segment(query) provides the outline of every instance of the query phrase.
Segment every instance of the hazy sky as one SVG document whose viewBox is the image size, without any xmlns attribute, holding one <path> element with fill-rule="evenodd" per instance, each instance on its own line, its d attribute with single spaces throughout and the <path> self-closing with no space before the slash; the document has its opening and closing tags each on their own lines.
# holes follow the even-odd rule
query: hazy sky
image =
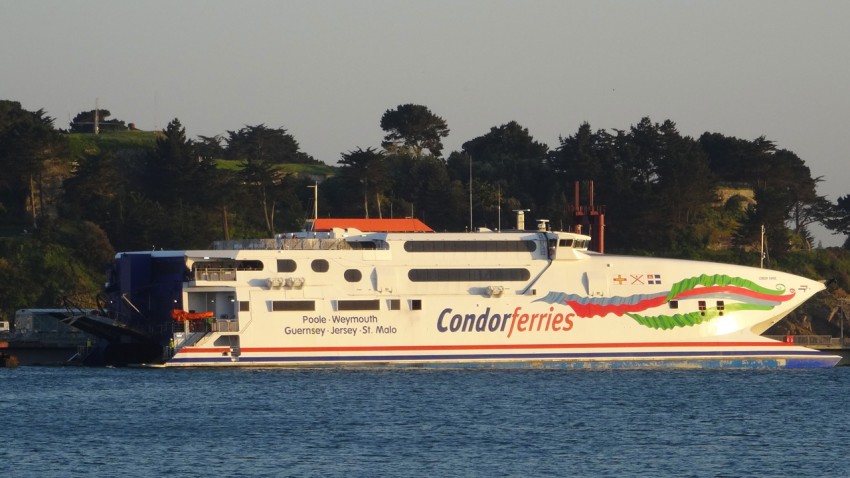
<svg viewBox="0 0 850 478">
<path fill-rule="evenodd" d="M 515 120 L 553 149 L 561 136 L 571 136 L 585 120 L 595 129 L 626 129 L 646 115 L 656 122 L 672 119 L 683 134 L 697 137 L 706 130 L 750 140 L 762 136 L 799 155 L 822 181 L 819 191 L 832 200 L 850 193 L 850 170 L 847 149 L 850 121 L 850 1 L 531 1 L 456 0 L 218 1 L 46 1 L 0 0 L 0 99 L 18 100 L 27 110 L 45 109 L 63 129 L 78 112 L 93 109 L 96 100 L 115 117 L 145 129 L 161 129 L 176 116 L 191 136 L 220 134 L 255 124 L 286 128 L 308 154 L 334 165 L 341 153 L 360 147 L 379 146 L 383 134 L 378 125 L 383 112 L 405 103 L 421 103 L 446 120 L 451 132 L 445 143 L 445 155 L 492 128 Z M 839 245 L 844 239 L 818 231 L 817 236 L 826 245 Z"/>
</svg>

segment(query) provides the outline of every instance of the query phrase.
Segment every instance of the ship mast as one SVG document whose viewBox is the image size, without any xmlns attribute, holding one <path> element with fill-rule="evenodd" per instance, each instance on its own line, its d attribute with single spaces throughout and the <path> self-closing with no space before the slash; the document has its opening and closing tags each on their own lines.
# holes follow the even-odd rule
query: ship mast
<svg viewBox="0 0 850 478">
<path fill-rule="evenodd" d="M 314 207 L 313 216 L 314 222 L 317 218 L 318 214 L 318 183 L 316 179 L 314 186 L 311 187 L 314 189 L 314 199 L 313 203 Z"/>
<path fill-rule="evenodd" d="M 472 232 L 473 230 L 473 208 L 472 175 L 472 155 L 468 155 L 469 161 L 469 231 Z"/>
<path fill-rule="evenodd" d="M 317 219 L 318 215 L 318 183 L 317 179 L 313 185 L 309 185 L 306 187 L 314 189 L 313 206 L 313 218 L 311 227 L 307 230 L 315 230 L 315 223 Z"/>
</svg>

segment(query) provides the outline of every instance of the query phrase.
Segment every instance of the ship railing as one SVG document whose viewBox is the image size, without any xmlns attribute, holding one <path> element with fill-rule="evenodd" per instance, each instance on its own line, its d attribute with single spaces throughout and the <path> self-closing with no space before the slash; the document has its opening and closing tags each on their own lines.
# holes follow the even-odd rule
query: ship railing
<svg viewBox="0 0 850 478">
<path fill-rule="evenodd" d="M 176 338 L 174 345 L 175 350 L 179 350 L 183 347 L 195 345 L 198 341 L 207 334 L 204 332 L 190 332 L 186 333 L 181 333 L 175 334 Z"/>
<path fill-rule="evenodd" d="M 194 271 L 195 280 L 212 281 L 236 281 L 236 268 L 196 268 Z"/>
<path fill-rule="evenodd" d="M 74 363 L 76 364 L 83 363 L 90 353 L 91 351 L 91 347 L 90 343 L 85 345 L 79 345 L 76 347 L 76 351 L 71 357 L 66 360 L 66 364 L 70 364 Z"/>
<path fill-rule="evenodd" d="M 831 335 L 767 335 L 764 337 L 788 343 L 792 343 L 796 345 L 809 346 L 835 346 L 842 345 L 842 339 L 830 336 Z"/>
<path fill-rule="evenodd" d="M 285 250 L 351 250 L 352 248 L 346 239 L 329 239 L 307 238 L 285 238 L 278 241 L 279 245 L 276 249 Z"/>
<path fill-rule="evenodd" d="M 352 249 L 349 243 L 343 238 L 306 238 L 293 237 L 289 238 L 267 239 L 256 239 L 216 241 L 212 244 L 212 249 L 219 250 L 348 250 Z"/>
<path fill-rule="evenodd" d="M 232 319 L 219 319 L 215 321 L 214 320 L 212 330 L 214 332 L 239 332 L 239 325 L 238 320 Z"/>
</svg>

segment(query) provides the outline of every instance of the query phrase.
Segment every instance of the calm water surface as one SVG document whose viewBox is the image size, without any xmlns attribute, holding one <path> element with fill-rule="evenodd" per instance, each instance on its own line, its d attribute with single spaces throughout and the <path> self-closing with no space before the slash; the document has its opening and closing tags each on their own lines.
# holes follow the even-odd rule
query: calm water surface
<svg viewBox="0 0 850 478">
<path fill-rule="evenodd" d="M 223 370 L 109 369 L 24 367 L 0 370 L 0 421 L 4 444 L 0 449 L 0 474 L 11 477 L 124 476 L 540 476 L 850 476 L 850 458 L 846 457 L 850 436 L 846 404 L 850 383 L 850 368 L 792 371 L 338 370 L 297 370 L 263 369 Z"/>
</svg>

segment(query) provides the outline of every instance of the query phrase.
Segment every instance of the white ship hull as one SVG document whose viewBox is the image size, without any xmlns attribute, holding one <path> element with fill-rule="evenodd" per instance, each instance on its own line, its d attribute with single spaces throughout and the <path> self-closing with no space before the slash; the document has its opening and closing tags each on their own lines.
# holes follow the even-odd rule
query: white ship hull
<svg viewBox="0 0 850 478">
<path fill-rule="evenodd" d="M 594 368 L 685 367 L 821 367 L 834 365 L 840 357 L 761 337 L 761 333 L 825 287 L 819 282 L 780 272 L 725 264 L 602 255 L 585 251 L 586 236 L 547 232 L 444 234 L 403 234 L 338 231 L 326 240 L 291 238 L 278 240 L 268 249 L 250 249 L 127 253 L 118 256 L 121 295 L 113 294 L 114 311 L 144 316 L 159 327 L 170 326 L 162 362 L 167 366 L 470 366 Z M 152 278 L 135 278 L 130 270 L 147 261 L 183 265 L 185 275 L 147 296 L 133 295 L 134 286 Z M 169 308 L 210 317 L 185 319 L 180 323 L 160 318 Z"/>
</svg>

